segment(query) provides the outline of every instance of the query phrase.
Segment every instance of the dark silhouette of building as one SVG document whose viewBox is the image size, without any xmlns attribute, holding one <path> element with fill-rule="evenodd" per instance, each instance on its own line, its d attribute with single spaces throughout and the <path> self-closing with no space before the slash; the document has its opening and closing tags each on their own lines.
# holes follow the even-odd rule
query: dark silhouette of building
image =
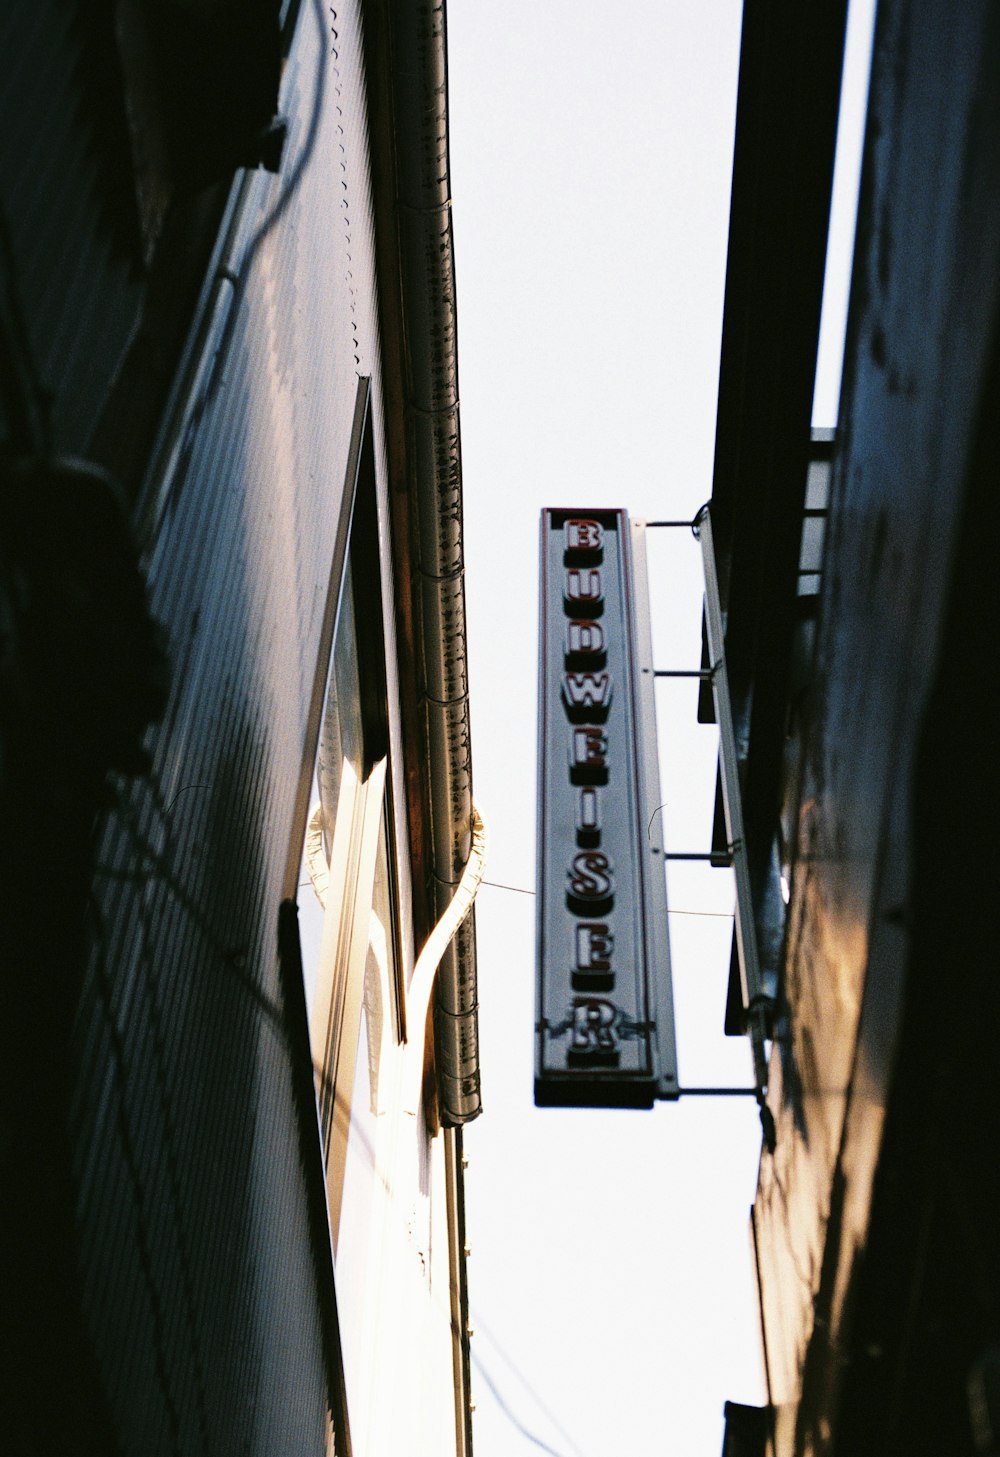
<svg viewBox="0 0 1000 1457">
<path fill-rule="evenodd" d="M 408 1000 L 414 960 L 476 858 L 465 665 L 461 489 L 443 5 L 206 0 L 17 0 L 0 18 L 4 78 L 0 162 L 0 772 L 3 967 L 0 1027 L 0 1445 L 9 1453 L 255 1454 L 395 1451 L 386 1412 L 402 1423 L 408 1451 L 470 1451 L 461 1125 L 479 1112 L 474 930 L 468 917 L 443 953 L 429 1015 Z M 302 852 L 313 803 L 312 869 L 327 897 L 319 969 L 302 963 L 296 901 L 312 897 Z M 369 1203 L 382 1241 L 368 1249 L 357 1232 Z"/>
<path fill-rule="evenodd" d="M 993 1152 L 1000 1111 L 996 1048 L 1000 1007 L 991 921 L 995 869 L 998 600 L 995 590 L 1000 236 L 1000 18 L 993 5 L 879 0 L 839 420 L 834 438 L 812 438 L 810 428 L 846 5 L 757 0 L 745 6 L 712 504 L 760 953 L 773 1004 L 768 1096 L 777 1142 L 763 1152 L 752 1220 L 770 1407 L 768 1421 L 748 1448 L 745 1421 L 725 1448 L 781 1454 L 956 1454 L 1000 1451 L 996 1382 L 1000 1313 L 1000 1180 Z M 738 1032 L 742 1015 L 735 973 L 726 1023 Z"/>
</svg>

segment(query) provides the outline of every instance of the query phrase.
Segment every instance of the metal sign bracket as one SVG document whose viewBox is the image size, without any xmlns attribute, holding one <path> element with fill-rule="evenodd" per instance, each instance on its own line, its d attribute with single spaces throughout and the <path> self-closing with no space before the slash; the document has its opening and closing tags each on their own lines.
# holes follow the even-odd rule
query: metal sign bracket
<svg viewBox="0 0 1000 1457">
<path fill-rule="evenodd" d="M 753 1089 L 681 1089 L 681 1092 L 721 1095 L 740 1092 L 753 1093 L 759 1105 L 765 1142 L 772 1152 L 775 1144 L 775 1122 L 766 1102 L 768 1070 L 765 1046 L 774 1003 L 764 990 L 760 967 L 740 791 L 735 733 L 725 656 L 725 641 L 710 509 L 706 503 L 692 521 L 646 521 L 646 528 L 688 528 L 701 545 L 705 588 L 705 622 L 710 668 L 683 670 L 655 670 L 655 678 L 697 678 L 711 683 L 720 740 L 719 752 L 728 855 L 734 874 L 736 891 L 735 924 L 742 997 L 753 1062 Z M 667 860 L 719 860 L 713 852 L 664 852 Z"/>
</svg>

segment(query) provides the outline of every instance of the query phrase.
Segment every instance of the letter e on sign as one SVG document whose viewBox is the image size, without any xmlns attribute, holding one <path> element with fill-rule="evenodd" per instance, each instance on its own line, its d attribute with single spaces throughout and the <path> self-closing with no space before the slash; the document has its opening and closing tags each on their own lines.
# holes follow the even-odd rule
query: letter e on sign
<svg viewBox="0 0 1000 1457">
<path fill-rule="evenodd" d="M 588 726 L 572 728 L 570 735 L 570 780 L 575 785 L 606 784 L 608 780 L 607 756 L 608 746 L 606 734 L 602 729 Z"/>
<path fill-rule="evenodd" d="M 572 972 L 572 983 L 575 988 L 588 991 L 610 990 L 614 984 L 611 957 L 615 938 L 606 923 L 582 922 L 575 926 L 575 954 Z"/>
</svg>

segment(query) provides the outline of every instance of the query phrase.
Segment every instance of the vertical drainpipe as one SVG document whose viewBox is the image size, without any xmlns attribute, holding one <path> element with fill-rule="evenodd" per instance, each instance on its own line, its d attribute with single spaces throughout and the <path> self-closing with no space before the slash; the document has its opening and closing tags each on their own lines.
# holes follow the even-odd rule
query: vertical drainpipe
<svg viewBox="0 0 1000 1457">
<path fill-rule="evenodd" d="M 419 612 L 420 684 L 423 705 L 435 912 L 439 916 L 451 899 L 471 851 L 472 790 L 466 642 L 455 283 L 448 149 L 446 28 L 444 3 L 418 4 L 409 1 L 388 6 L 390 17 L 402 313 L 404 322 L 406 450 L 417 554 L 412 577 Z M 442 1122 L 455 1126 L 471 1120 L 481 1112 L 474 913 L 467 918 L 442 959 L 437 978 L 434 1019 L 438 1097 Z"/>
</svg>

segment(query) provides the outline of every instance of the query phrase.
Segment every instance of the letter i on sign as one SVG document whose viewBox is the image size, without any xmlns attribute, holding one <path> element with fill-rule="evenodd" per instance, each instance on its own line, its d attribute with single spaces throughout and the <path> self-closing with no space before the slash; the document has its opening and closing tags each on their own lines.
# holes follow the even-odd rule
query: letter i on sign
<svg viewBox="0 0 1000 1457">
<path fill-rule="evenodd" d="M 576 827 L 577 844 L 585 848 L 595 848 L 600 844 L 601 832 L 600 802 L 598 789 L 593 785 L 580 787 L 577 802 Z"/>
</svg>

